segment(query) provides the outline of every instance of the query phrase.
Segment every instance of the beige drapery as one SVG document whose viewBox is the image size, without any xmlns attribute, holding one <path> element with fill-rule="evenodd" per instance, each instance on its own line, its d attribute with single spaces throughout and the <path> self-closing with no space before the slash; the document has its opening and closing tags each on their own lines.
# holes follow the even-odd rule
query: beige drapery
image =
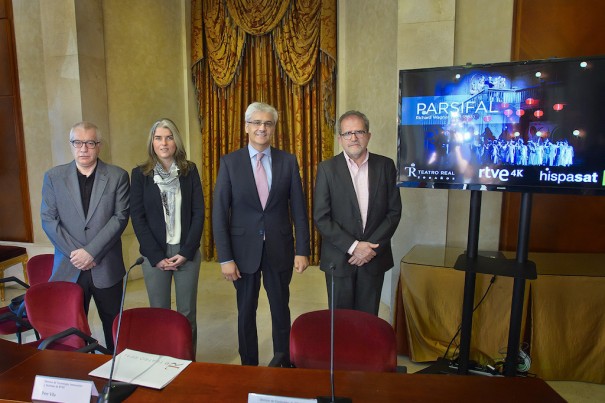
<svg viewBox="0 0 605 403">
<path fill-rule="evenodd" d="M 204 232 L 202 243 L 205 259 L 216 259 L 212 234 L 211 214 L 213 191 L 221 156 L 247 145 L 247 136 L 244 130 L 244 113 L 248 104 L 255 101 L 266 102 L 275 106 L 280 116 L 272 145 L 298 156 L 311 231 L 311 263 L 316 264 L 319 258 L 319 237 L 312 223 L 312 196 L 317 163 L 333 155 L 333 142 L 335 115 L 336 57 L 336 0 L 192 0 L 192 70 L 202 131 L 202 148 L 203 160 L 201 170 L 206 207 Z"/>
</svg>

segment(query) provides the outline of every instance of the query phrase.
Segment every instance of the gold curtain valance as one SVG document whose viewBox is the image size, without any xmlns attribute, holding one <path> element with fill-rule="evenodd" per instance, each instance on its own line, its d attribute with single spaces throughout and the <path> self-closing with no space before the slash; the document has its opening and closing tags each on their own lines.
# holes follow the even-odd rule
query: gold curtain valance
<svg viewBox="0 0 605 403">
<path fill-rule="evenodd" d="M 279 23 L 290 6 L 290 1 L 276 0 L 256 0 L 252 1 L 246 0 L 227 0 L 226 5 L 230 15 L 238 26 L 251 35 L 263 35 L 272 31 Z"/>
<path fill-rule="evenodd" d="M 315 73 L 320 51 L 335 61 L 335 1 L 299 0 L 262 0 L 258 1 L 232 0 L 205 0 L 200 3 L 194 2 L 192 12 L 192 27 L 198 42 L 192 44 L 192 56 L 194 66 L 204 58 L 204 43 L 202 39 L 205 35 L 206 40 L 208 63 L 212 77 L 218 87 L 225 88 L 231 84 L 240 66 L 243 50 L 246 45 L 246 33 L 257 36 L 271 34 L 280 66 L 294 84 L 305 85 L 311 81 Z"/>
<path fill-rule="evenodd" d="M 245 43 L 245 32 L 239 28 L 228 14 L 223 2 L 220 0 L 208 0 L 203 3 L 203 25 L 206 38 L 207 51 L 209 56 L 208 61 L 211 73 L 216 83 L 220 87 L 226 87 L 231 83 L 237 71 L 242 53 Z"/>
<path fill-rule="evenodd" d="M 276 29 L 274 33 L 274 41 L 281 67 L 296 85 L 304 85 L 310 81 L 314 74 L 319 48 L 321 3 L 313 0 L 299 0 L 292 3 L 291 9 L 282 22 Z"/>
</svg>

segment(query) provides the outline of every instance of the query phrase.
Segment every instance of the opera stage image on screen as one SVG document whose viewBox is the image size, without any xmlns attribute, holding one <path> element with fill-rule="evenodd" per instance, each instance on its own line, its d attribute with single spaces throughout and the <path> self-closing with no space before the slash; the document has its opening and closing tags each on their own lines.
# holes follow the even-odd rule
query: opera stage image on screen
<svg viewBox="0 0 605 403">
<path fill-rule="evenodd" d="M 398 185 L 408 187 L 420 187 L 574 193 L 605 193 L 604 175 L 605 161 L 605 58 L 587 58 L 583 59 L 559 59 L 410 70 L 400 70 L 400 82 L 398 144 Z"/>
</svg>

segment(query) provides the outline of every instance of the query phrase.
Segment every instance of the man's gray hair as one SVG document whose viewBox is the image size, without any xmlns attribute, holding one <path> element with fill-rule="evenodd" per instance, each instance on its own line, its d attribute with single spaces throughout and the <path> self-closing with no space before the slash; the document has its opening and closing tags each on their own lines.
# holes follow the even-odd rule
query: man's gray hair
<svg viewBox="0 0 605 403">
<path fill-rule="evenodd" d="M 82 121 L 77 123 L 72 126 L 70 132 L 69 137 L 71 142 L 74 138 L 74 134 L 75 130 L 80 129 L 82 129 L 86 131 L 90 130 L 94 130 L 96 135 L 96 141 L 101 141 L 102 134 L 101 131 L 94 123 L 86 121 Z"/>
<path fill-rule="evenodd" d="M 273 122 L 277 124 L 278 117 L 278 113 L 276 109 L 272 106 L 268 104 L 260 102 L 253 102 L 247 107 L 245 114 L 245 118 L 246 122 L 250 121 L 253 113 L 258 112 L 267 112 L 273 114 Z"/>
</svg>

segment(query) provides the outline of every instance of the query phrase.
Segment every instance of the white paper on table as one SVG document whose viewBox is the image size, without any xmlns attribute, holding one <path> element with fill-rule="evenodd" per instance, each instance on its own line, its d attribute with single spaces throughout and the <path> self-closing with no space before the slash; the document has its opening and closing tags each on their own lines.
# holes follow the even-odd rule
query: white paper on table
<svg viewBox="0 0 605 403">
<path fill-rule="evenodd" d="M 120 381 L 156 389 L 162 389 L 168 384 L 189 365 L 192 361 L 179 359 L 167 356 L 144 353 L 134 350 L 126 349 L 116 356 L 116 358 L 112 380 Z M 111 360 L 101 366 L 90 372 L 89 375 L 109 379 L 111 367 Z"/>
</svg>

